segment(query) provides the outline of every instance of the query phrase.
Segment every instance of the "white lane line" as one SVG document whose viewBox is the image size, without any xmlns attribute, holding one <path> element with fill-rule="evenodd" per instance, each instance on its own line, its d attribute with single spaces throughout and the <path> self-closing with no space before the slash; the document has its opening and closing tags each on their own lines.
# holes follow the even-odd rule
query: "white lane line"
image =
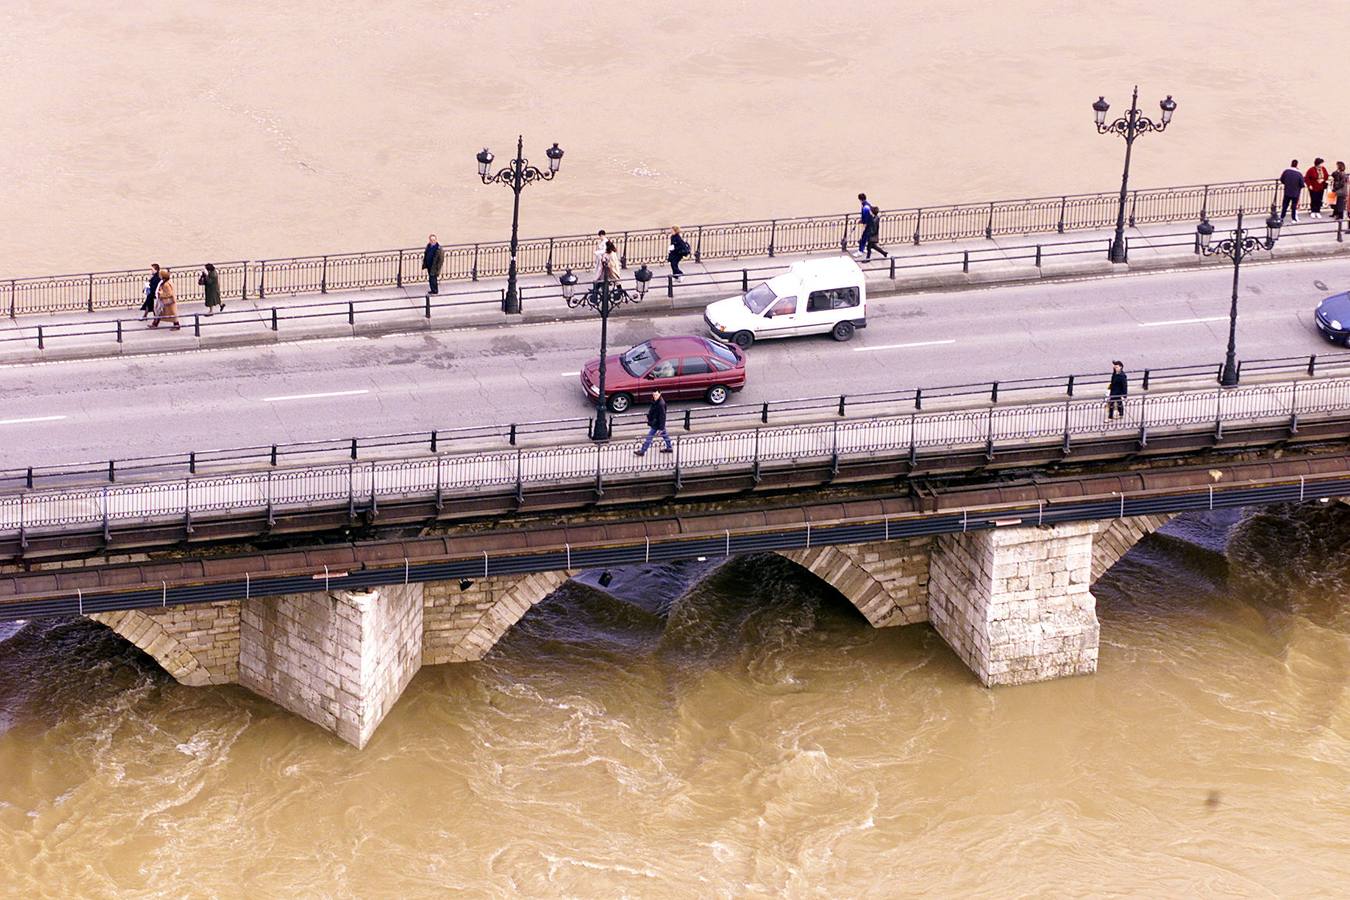
<svg viewBox="0 0 1350 900">
<path fill-rule="evenodd" d="M 577 371 L 560 373 L 560 377 L 568 378 L 571 377 L 577 377 L 581 374 L 579 370 Z"/>
<path fill-rule="evenodd" d="M 370 392 L 366 389 L 356 390 L 290 395 L 261 398 L 262 402 L 279 402 L 348 396 L 364 395 Z"/>
<path fill-rule="evenodd" d="M 1225 321 L 1230 317 L 1226 316 L 1213 316 L 1208 317 L 1137 323 L 1139 327 L 1161 327 L 1177 325 L 1194 324 Z"/>
<path fill-rule="evenodd" d="M 69 418 L 65 415 L 54 415 L 47 416 L 20 418 L 0 420 L 0 426 L 63 420 Z"/>
<path fill-rule="evenodd" d="M 854 352 L 863 352 L 896 349 L 914 348 L 921 347 L 943 345 L 948 345 L 956 343 L 955 339 L 945 339 L 943 340 L 935 340 L 885 345 L 869 346 L 856 346 L 852 348 Z"/>
</svg>

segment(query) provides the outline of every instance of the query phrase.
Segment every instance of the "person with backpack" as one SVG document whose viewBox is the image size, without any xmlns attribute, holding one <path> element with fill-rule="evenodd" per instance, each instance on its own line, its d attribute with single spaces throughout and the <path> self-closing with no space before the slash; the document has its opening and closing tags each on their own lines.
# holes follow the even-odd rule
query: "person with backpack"
<svg viewBox="0 0 1350 900">
<path fill-rule="evenodd" d="M 866 230 L 874 218 L 873 209 L 868 201 L 865 193 L 858 193 L 858 199 L 861 205 L 859 222 L 862 227 L 858 243 L 858 249 L 854 253 L 855 258 L 862 258 L 867 246 Z"/>
<path fill-rule="evenodd" d="M 429 289 L 429 294 L 438 294 L 438 280 L 442 272 L 444 261 L 444 252 L 435 234 L 430 234 L 424 252 L 422 267 L 427 273 Z"/>
<path fill-rule="evenodd" d="M 866 252 L 865 260 L 870 260 L 871 255 L 874 250 L 884 257 L 889 257 L 887 251 L 878 244 L 879 235 L 881 210 L 873 205 L 871 209 L 871 220 L 864 227 L 863 236 Z"/>
<path fill-rule="evenodd" d="M 691 255 L 690 247 L 686 239 L 681 235 L 679 226 L 671 226 L 670 242 L 667 259 L 672 269 L 672 275 L 677 280 L 681 279 L 683 274 L 679 266 L 681 260 Z"/>
</svg>

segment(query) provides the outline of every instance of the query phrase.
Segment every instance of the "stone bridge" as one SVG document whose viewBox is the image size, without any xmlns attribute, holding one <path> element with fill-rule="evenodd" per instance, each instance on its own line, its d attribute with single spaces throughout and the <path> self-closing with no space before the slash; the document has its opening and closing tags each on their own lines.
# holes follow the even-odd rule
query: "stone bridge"
<svg viewBox="0 0 1350 900">
<path fill-rule="evenodd" d="M 362 591 L 329 590 L 151 609 L 88 614 L 145 651 L 178 681 L 186 685 L 239 684 L 358 746 L 363 747 L 416 672 L 424 665 L 471 662 L 482 658 L 530 608 L 553 593 L 575 570 L 391 585 Z M 1001 528 L 948 535 L 778 552 L 833 587 L 877 627 L 930 624 L 986 686 L 1012 685 L 1096 671 L 1099 632 L 1091 584 L 1138 540 L 1167 522 L 1171 515 L 1146 515 L 1100 523 Z"/>
</svg>

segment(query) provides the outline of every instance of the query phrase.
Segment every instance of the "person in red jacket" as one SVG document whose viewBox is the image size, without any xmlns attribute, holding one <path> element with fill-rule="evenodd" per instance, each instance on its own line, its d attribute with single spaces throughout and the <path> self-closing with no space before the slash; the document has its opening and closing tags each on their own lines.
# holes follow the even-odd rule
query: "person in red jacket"
<svg viewBox="0 0 1350 900">
<path fill-rule="evenodd" d="M 1324 164 L 1324 158 L 1315 158 L 1314 165 L 1305 173 L 1304 180 L 1309 192 L 1310 200 L 1310 215 L 1314 218 L 1322 218 L 1321 212 L 1324 194 L 1330 175 Z"/>
</svg>

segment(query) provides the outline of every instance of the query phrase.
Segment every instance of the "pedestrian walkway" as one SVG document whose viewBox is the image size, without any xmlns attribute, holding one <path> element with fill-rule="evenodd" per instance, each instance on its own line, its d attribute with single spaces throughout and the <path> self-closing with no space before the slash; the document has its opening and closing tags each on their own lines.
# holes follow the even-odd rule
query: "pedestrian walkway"
<svg viewBox="0 0 1350 900">
<path fill-rule="evenodd" d="M 182 330 L 148 329 L 137 310 L 37 314 L 0 321 L 0 364 L 267 344 L 281 342 L 590 317 L 593 311 L 567 307 L 556 275 L 532 275 L 520 279 L 521 316 L 503 314 L 504 278 L 450 285 L 438 295 L 426 296 L 421 286 L 323 293 L 271 294 L 262 300 L 229 300 L 227 311 L 208 316 L 201 305 L 179 303 Z M 900 296 L 918 291 L 1069 277 L 1097 276 L 1142 270 L 1232 266 L 1226 259 L 1196 256 L 1194 230 L 1171 224 L 1128 229 L 1130 263 L 1116 266 L 1107 260 L 1112 231 L 1002 237 L 888 247 L 891 257 L 861 261 L 872 297 Z M 696 308 L 721 297 L 737 294 L 804 258 L 837 255 L 825 253 L 747 257 L 683 263 L 685 278 L 675 281 L 665 265 L 655 269 L 643 302 L 619 307 L 615 315 L 640 316 Z M 1335 255 L 1346 251 L 1340 222 L 1324 219 L 1285 224 L 1274 251 L 1256 253 L 1247 262 Z M 1214 220 L 1218 241 L 1233 227 L 1233 220 Z M 1254 235 L 1264 236 L 1264 220 L 1247 219 Z M 629 268 L 623 284 L 635 292 L 635 273 Z M 590 273 L 578 272 L 583 291 Z"/>
</svg>

